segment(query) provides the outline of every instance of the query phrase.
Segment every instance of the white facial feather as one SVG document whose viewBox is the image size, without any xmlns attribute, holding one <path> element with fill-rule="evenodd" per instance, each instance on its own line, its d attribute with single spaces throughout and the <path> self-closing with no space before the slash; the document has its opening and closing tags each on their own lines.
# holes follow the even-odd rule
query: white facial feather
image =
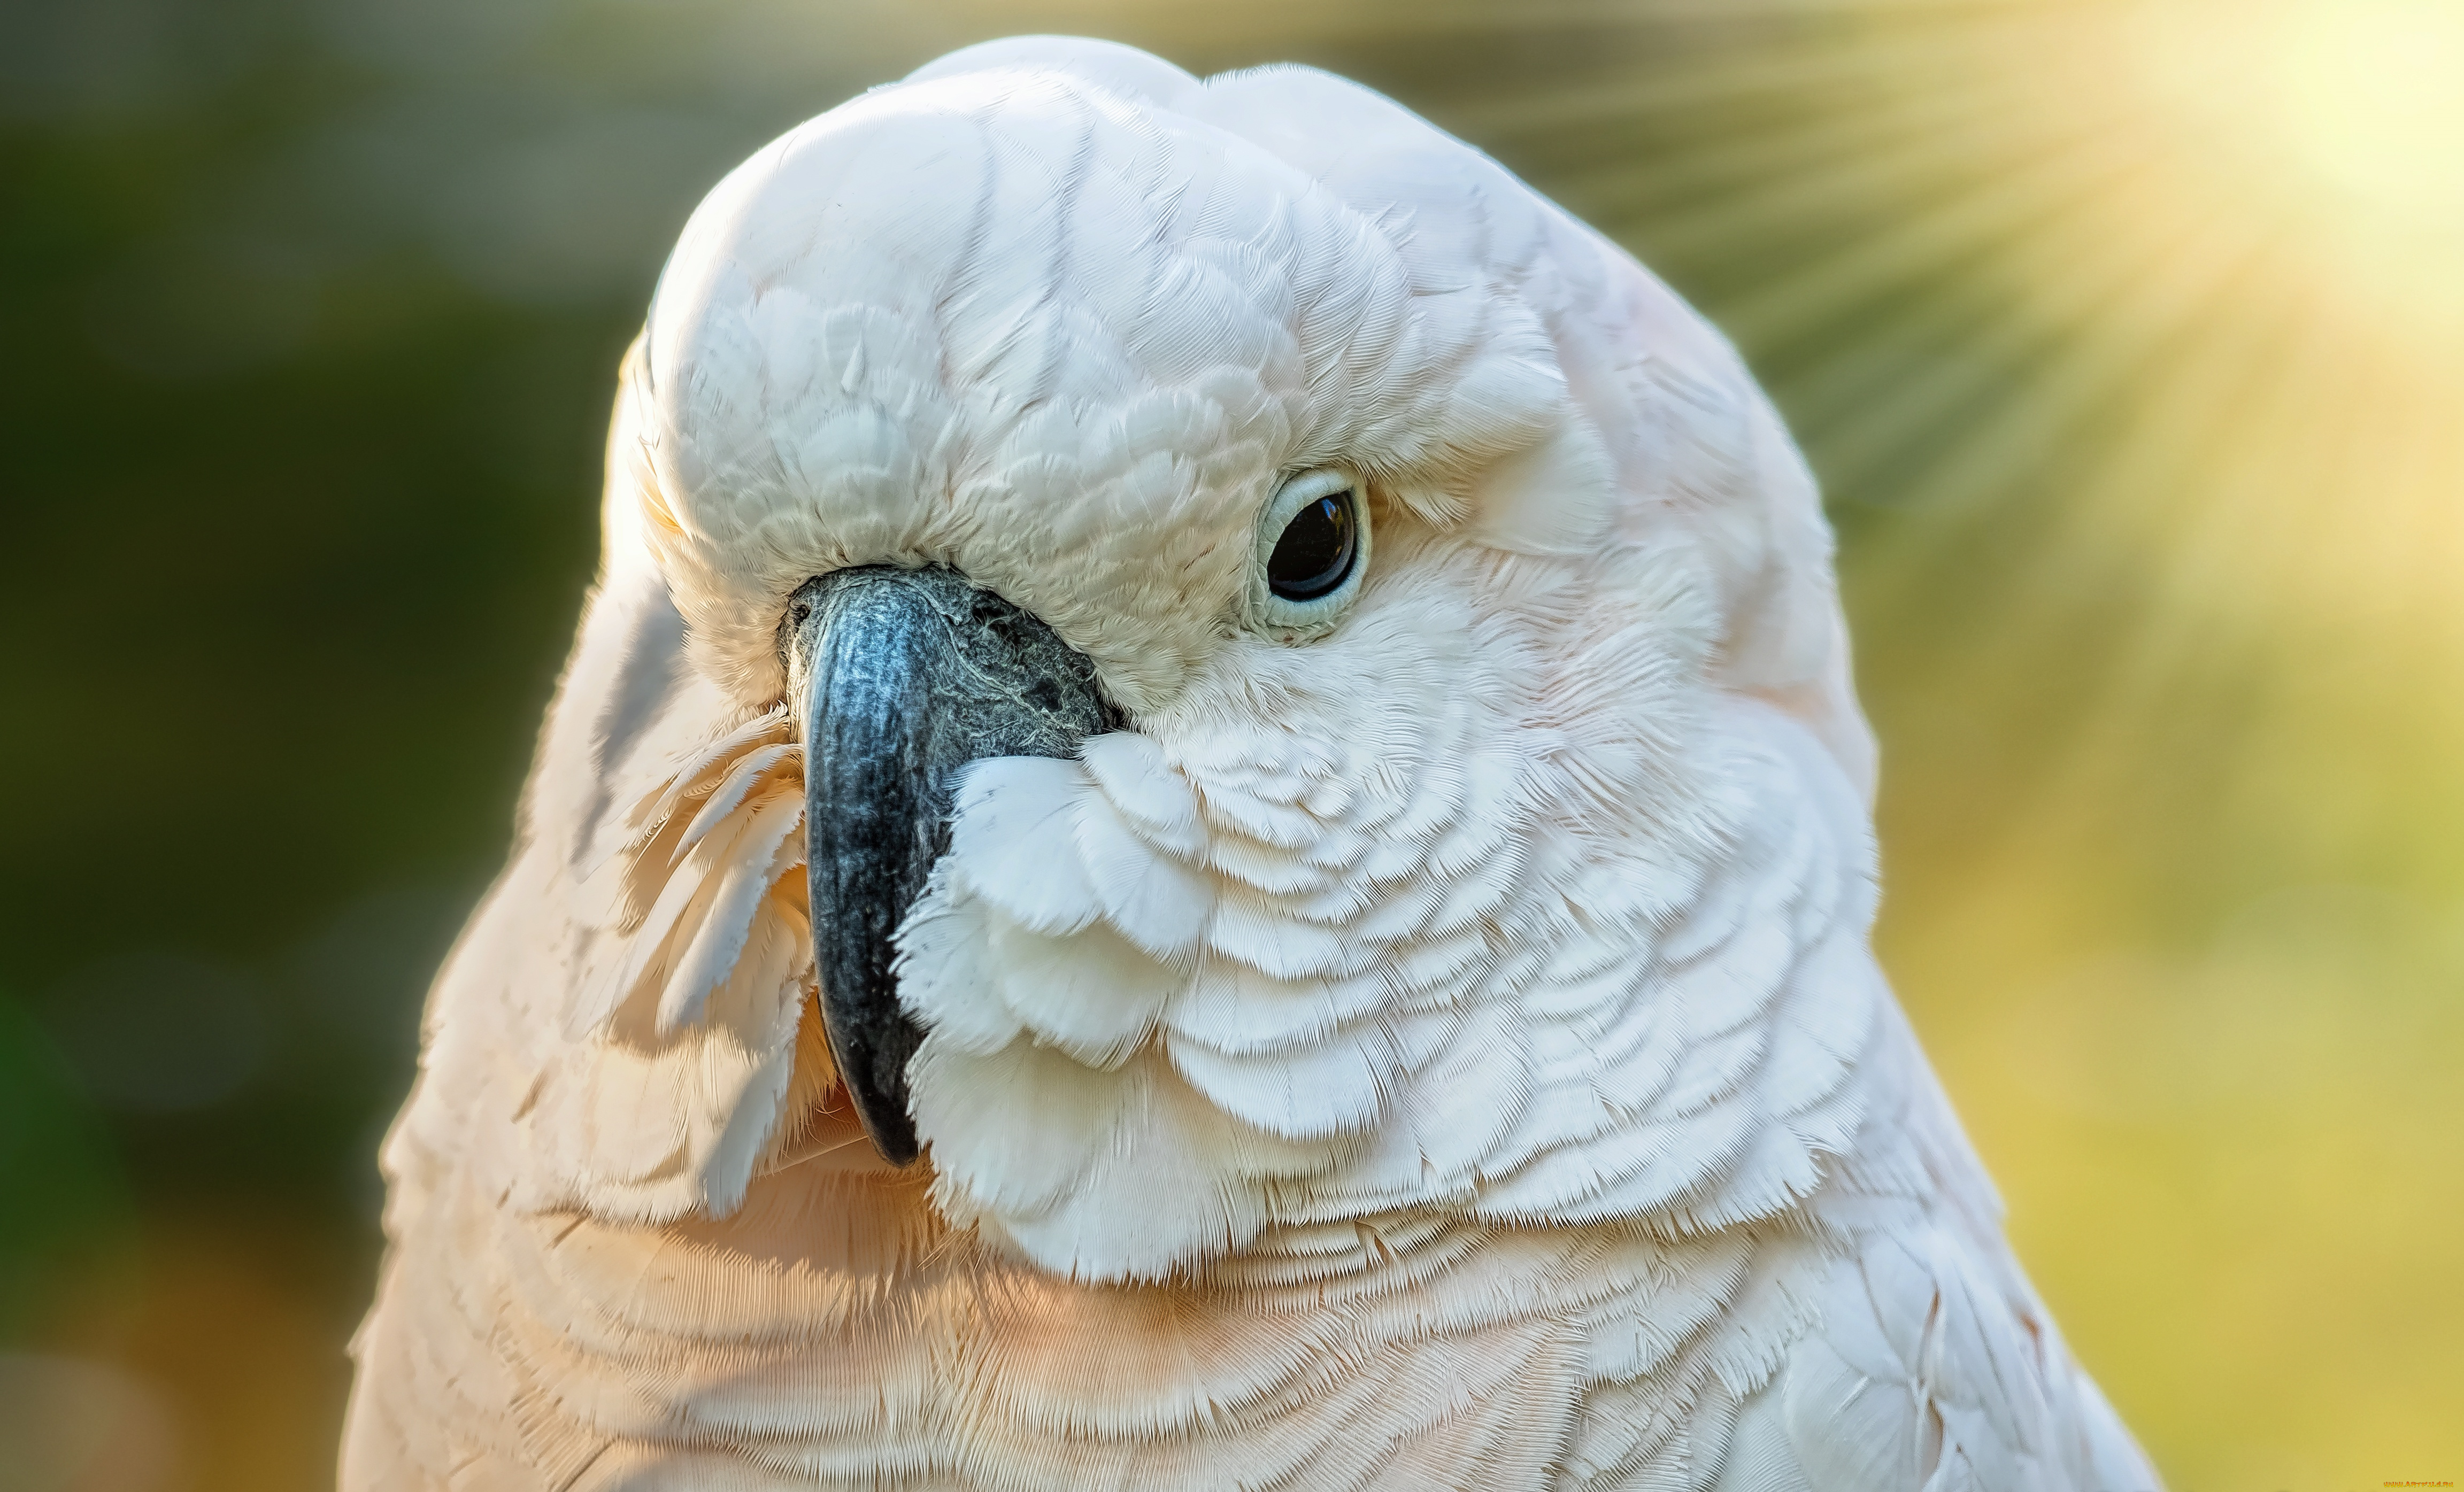
<svg viewBox="0 0 2464 1492">
<path fill-rule="evenodd" d="M 553 727 L 531 813 L 578 842 L 574 877 L 649 905 L 580 917 L 623 950 L 582 954 L 598 970 L 561 1024 L 600 1031 L 648 979 L 650 1026 L 673 1036 L 715 987 L 717 960 L 754 942 L 746 912 L 779 869 L 760 857 L 793 826 L 777 787 L 793 778 L 792 747 L 729 734 L 776 699 L 777 612 L 809 575 L 851 562 L 950 562 L 1042 616 L 1096 662 L 1109 693 L 1182 742 L 1163 807 L 1109 801 L 1072 811 L 1076 838 L 1112 850 L 1071 859 L 1117 913 L 1112 930 L 1171 962 L 1204 927 L 1212 955 L 1286 978 L 1361 975 L 1356 936 L 1422 935 L 1397 973 L 1406 993 L 1458 969 L 1549 833 L 1595 840 L 1628 816 L 1654 818 L 1651 854 L 1680 860 L 1719 821 L 1674 770 L 1687 715 L 1715 684 L 1747 687 L 1802 712 L 1854 778 L 1867 767 L 1810 486 L 1733 356 L 1661 287 L 1480 159 L 1383 100 L 1317 74 L 1278 69 L 1170 91 L 1185 113 L 1040 67 L 946 73 L 875 94 L 782 139 L 723 183 L 691 226 L 662 286 L 611 441 L 610 573 L 568 693 L 597 716 Z M 1277 647 L 1237 625 L 1248 547 L 1242 540 L 1280 471 L 1337 458 L 1372 475 L 1381 550 L 1346 634 L 1303 648 Z M 1546 825 L 1515 801 L 1543 788 L 1589 801 Z M 1445 573 L 1458 592 L 1410 609 L 1406 575 Z M 1544 661 L 1560 684 L 1504 708 L 1500 680 L 1538 677 Z M 715 818 L 781 802 L 750 838 Z M 1382 740 L 1453 731 L 1442 749 L 1375 749 Z"/>
<path fill-rule="evenodd" d="M 418 1088 L 386 1148 L 396 1255 L 368 1330 L 346 1464 L 595 1486 L 691 1470 L 716 1484 L 1955 1487 L 2154 1487 L 2006 1256 L 1987 1188 L 1869 954 L 1872 767 L 1813 483 L 1771 406 L 1720 337 L 1630 259 L 1479 155 L 1366 90 L 1298 68 L 1195 79 L 1129 49 L 1044 37 L 968 50 L 797 128 L 725 179 L 687 227 L 628 366 L 610 440 L 606 564 L 542 743 L 516 859 L 438 980 Z M 1130 723 L 1068 759 L 992 758 L 966 770 L 945 856 L 898 936 L 898 996 L 927 1033 L 909 1073 L 926 1166 L 891 1173 L 847 1120 L 816 1014 L 802 849 L 803 751 L 790 734 L 777 638 L 787 596 L 815 574 L 874 562 L 949 565 L 1031 612 L 1089 659 Z M 1364 476 L 1375 549 L 1355 604 L 1323 634 L 1252 625 L 1257 519 L 1285 477 L 1330 465 Z"/>
<path fill-rule="evenodd" d="M 1728 350 L 1647 275 L 1489 165 L 1377 97 L 1317 75 L 1280 69 L 1197 84 L 1138 66 L 1099 79 L 999 55 L 869 96 L 781 140 L 730 177 L 696 214 L 664 277 L 616 436 L 642 542 L 687 628 L 694 669 L 754 715 L 778 696 L 777 622 L 786 593 L 811 575 L 854 562 L 946 562 L 1034 611 L 1092 660 L 1136 733 L 1080 762 L 979 763 L 956 813 L 952 856 L 910 926 L 902 997 L 935 1033 L 916 1067 L 917 1100 L 951 1214 L 1023 1240 L 970 1139 L 1052 1148 L 1073 1209 L 1114 1213 L 1166 1148 L 1202 1178 L 1206 1206 L 1104 1232 L 1121 1253 L 1037 1256 L 1048 1267 L 1096 1278 L 1156 1273 L 1237 1247 L 1272 1218 L 1468 1195 L 1503 1171 L 1466 1133 L 1545 1140 L 1549 1113 L 1608 1147 L 1632 1143 L 1536 1080 L 1441 1083 L 1457 1067 L 1522 1074 L 1570 996 L 1525 954 L 1592 939 L 1632 960 L 1731 864 L 1750 804 L 1730 764 L 1777 726 L 1721 705 L 1747 688 L 1795 708 L 1862 773 L 1818 514 L 1775 422 Z M 763 853 L 790 826 L 793 748 L 741 733 L 657 780 L 625 875 L 665 881 L 596 999 L 602 1035 L 641 987 L 652 1040 L 682 1041 L 732 951 L 776 943 L 783 911 L 745 919 L 781 872 Z M 1360 604 L 1333 635 L 1301 645 L 1242 625 L 1255 517 L 1283 472 L 1331 460 L 1370 475 L 1377 546 Z M 1760 1030 L 1694 1054 L 1679 1097 L 1742 1136 L 1791 1112 L 1752 1086 L 1770 1046 Z M 1082 1068 L 1088 1129 L 1025 1117 L 1061 1060 Z M 1599 1097 L 1661 1147 L 1685 1149 L 1688 1132 L 1593 1074 Z M 1614 999 L 1677 1020 L 1683 979 L 1633 971 Z M 1016 1104 L 975 1090 L 1003 1043 L 1025 1045 Z M 1862 874 L 1861 824 L 1852 812 L 1828 839 L 1833 882 Z M 1446 1136 L 1404 1181 L 1413 1135 L 1441 1125 Z M 1499 1020 L 1503 1049 L 1476 1056 L 1462 1044 Z M 1827 1130 L 1796 1136 L 1794 1175 Z M 1750 935 L 1734 958 L 1774 956 Z"/>
</svg>

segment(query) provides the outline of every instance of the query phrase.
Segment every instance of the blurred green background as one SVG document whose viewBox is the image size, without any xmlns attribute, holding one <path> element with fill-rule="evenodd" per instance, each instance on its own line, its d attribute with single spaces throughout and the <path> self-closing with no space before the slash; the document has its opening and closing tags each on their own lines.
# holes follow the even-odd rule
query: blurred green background
<svg viewBox="0 0 2464 1492">
<path fill-rule="evenodd" d="M 19 0 L 0 11 L 0 1488 L 285 1492 L 329 1484 L 351 1330 L 376 1260 L 374 1142 L 407 1084 L 423 984 L 501 853 L 520 772 L 593 563 L 599 450 L 615 364 L 683 215 L 726 167 L 780 129 L 960 43 L 1028 29 L 1096 33 L 1150 47 L 1197 71 L 1294 58 L 1351 74 L 1462 134 L 1631 247 L 1735 337 L 1792 419 L 1831 495 L 1866 700 L 1884 741 L 1885 959 L 2009 1199 L 2015 1240 L 2069 1333 L 2179 1489 L 2331 1492 L 2464 1473 L 2464 7 L 2448 0 L 1257 0 L 1244 6 L 675 0 Z"/>
</svg>

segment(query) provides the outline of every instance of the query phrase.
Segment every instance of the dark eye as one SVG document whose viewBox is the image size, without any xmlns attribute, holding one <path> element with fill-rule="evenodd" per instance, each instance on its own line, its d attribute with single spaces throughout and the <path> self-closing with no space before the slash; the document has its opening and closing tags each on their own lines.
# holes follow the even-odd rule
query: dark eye
<svg viewBox="0 0 2464 1492">
<path fill-rule="evenodd" d="M 1272 594 L 1287 601 L 1307 602 L 1322 597 L 1339 588 L 1352 570 L 1358 550 L 1353 491 L 1346 489 L 1310 500 L 1293 515 L 1277 539 L 1266 562 L 1266 576 Z"/>
</svg>

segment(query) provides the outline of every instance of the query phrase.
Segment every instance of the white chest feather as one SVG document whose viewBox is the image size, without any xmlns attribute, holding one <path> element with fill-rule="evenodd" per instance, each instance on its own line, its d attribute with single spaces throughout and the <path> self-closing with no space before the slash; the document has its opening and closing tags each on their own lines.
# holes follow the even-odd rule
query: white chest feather
<svg viewBox="0 0 2464 1492">
<path fill-rule="evenodd" d="M 1142 1285 L 1072 1285 L 943 1232 L 913 1180 L 826 1170 L 827 1155 L 757 1183 L 744 1210 L 725 1224 L 631 1230 L 570 1218 L 515 1217 L 466 1191 L 433 1197 L 387 1285 L 393 1308 L 370 1324 L 362 1361 L 423 1389 L 355 1425 L 363 1464 L 390 1467 L 389 1485 L 618 1486 L 1536 1488 L 1587 1483 L 1586 1474 L 1687 1444 L 1688 1424 L 1759 1372 L 1804 1322 L 1783 1284 L 1821 1265 L 1807 1239 L 1750 1232 L 1671 1245 L 1618 1227 L 1524 1233 L 1463 1220 L 1394 1218 L 1281 1235 L 1207 1279 Z"/>
</svg>

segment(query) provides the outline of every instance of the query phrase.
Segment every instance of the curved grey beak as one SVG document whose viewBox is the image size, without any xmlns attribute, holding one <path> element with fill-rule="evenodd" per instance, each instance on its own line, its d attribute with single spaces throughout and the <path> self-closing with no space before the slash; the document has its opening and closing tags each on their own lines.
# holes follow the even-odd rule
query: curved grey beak
<svg viewBox="0 0 2464 1492">
<path fill-rule="evenodd" d="M 833 572 L 809 581 L 792 596 L 781 636 L 794 725 L 805 747 L 807 877 L 824 1020 L 834 1060 L 867 1132 L 887 1160 L 902 1166 L 916 1158 L 919 1144 L 908 1104 L 907 1066 L 923 1034 L 899 1004 L 892 969 L 895 935 L 949 842 L 948 818 L 957 769 L 979 758 L 1001 756 L 1072 757 L 1084 737 L 1114 724 L 1089 660 L 1061 642 L 1041 621 L 950 570 L 869 566 Z"/>
</svg>

